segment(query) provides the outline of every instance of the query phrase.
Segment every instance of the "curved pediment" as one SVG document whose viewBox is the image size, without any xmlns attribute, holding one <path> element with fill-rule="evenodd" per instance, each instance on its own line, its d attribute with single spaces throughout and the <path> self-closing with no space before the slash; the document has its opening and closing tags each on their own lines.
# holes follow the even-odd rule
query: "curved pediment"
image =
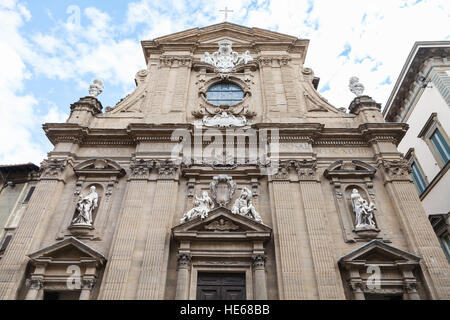
<svg viewBox="0 0 450 320">
<path fill-rule="evenodd" d="M 351 162 L 347 162 L 343 160 L 337 160 L 328 166 L 328 168 L 324 171 L 324 175 L 326 178 L 339 177 L 345 178 L 346 177 L 372 177 L 376 174 L 377 169 L 371 165 L 365 162 L 358 160 L 352 160 Z"/>
<path fill-rule="evenodd" d="M 265 240 L 270 238 L 272 230 L 269 226 L 262 224 L 241 215 L 236 214 L 232 214 L 230 210 L 222 207 L 213 210 L 209 213 L 208 217 L 202 220 L 200 217 L 194 219 L 175 226 L 171 231 L 176 239 L 182 239 L 187 238 L 191 239 L 195 238 L 200 239 L 209 239 L 213 240 L 218 238 L 221 239 L 227 238 L 231 240 L 253 239 L 258 238 Z"/>
<path fill-rule="evenodd" d="M 104 159 L 94 158 L 77 164 L 74 168 L 75 173 L 79 176 L 83 176 L 98 175 L 98 174 L 105 175 L 111 175 L 121 177 L 125 175 L 125 170 L 116 162 L 112 160 L 108 159 Z"/>
</svg>

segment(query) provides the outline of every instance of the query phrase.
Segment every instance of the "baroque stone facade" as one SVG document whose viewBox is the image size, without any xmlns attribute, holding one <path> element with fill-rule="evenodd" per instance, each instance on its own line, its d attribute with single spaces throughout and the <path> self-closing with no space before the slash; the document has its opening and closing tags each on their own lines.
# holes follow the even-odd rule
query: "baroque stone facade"
<svg viewBox="0 0 450 320">
<path fill-rule="evenodd" d="M 371 298 L 450 299 L 450 269 L 421 205 L 410 176 L 410 168 L 396 148 L 408 128 L 405 124 L 385 122 L 380 112 L 380 106 L 368 96 L 359 94 L 351 104 L 348 113 L 329 104 L 316 90 L 318 81 L 311 69 L 304 67 L 309 41 L 257 28 L 250 28 L 226 23 L 190 30 L 142 42 L 147 68 L 136 74 L 137 89 L 113 108 L 103 109 L 96 95 L 104 89 L 97 80 L 90 95 L 71 105 L 71 114 L 66 123 L 48 123 L 43 127 L 54 148 L 42 166 L 35 192 L 8 247 L 0 261 L 0 299 L 45 299 L 51 294 L 89 299 L 196 299 L 209 298 L 274 299 L 367 299 Z M 365 219 L 367 228 L 355 228 L 356 213 Z M 79 223 L 80 212 L 86 212 L 87 222 Z M 227 285 L 234 282 L 233 291 Z"/>
</svg>

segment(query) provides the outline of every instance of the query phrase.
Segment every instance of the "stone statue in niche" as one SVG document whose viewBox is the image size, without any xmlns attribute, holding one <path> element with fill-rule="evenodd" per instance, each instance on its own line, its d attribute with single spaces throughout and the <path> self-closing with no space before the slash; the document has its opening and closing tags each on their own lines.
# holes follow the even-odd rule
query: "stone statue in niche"
<svg viewBox="0 0 450 320">
<path fill-rule="evenodd" d="M 200 198 L 195 195 L 194 204 L 196 206 L 184 214 L 183 218 L 180 221 L 180 223 L 183 223 L 196 217 L 200 216 L 202 220 L 209 216 L 208 215 L 210 211 L 214 208 L 214 204 L 213 200 L 209 197 L 209 195 L 207 191 L 203 191 L 201 196 Z"/>
<path fill-rule="evenodd" d="M 233 207 L 232 208 L 232 213 L 235 214 L 239 214 L 246 217 L 254 220 L 258 222 L 262 223 L 262 220 L 260 216 L 254 207 L 252 203 L 252 193 L 249 189 L 244 187 L 241 192 L 241 193 L 240 197 L 236 200 Z"/>
<path fill-rule="evenodd" d="M 355 215 L 355 229 L 357 230 L 376 229 L 376 225 L 374 219 L 374 212 L 376 208 L 373 202 L 367 203 L 369 202 L 362 197 L 357 189 L 352 190 L 351 198 L 352 208 Z"/>
<path fill-rule="evenodd" d="M 77 216 L 73 219 L 72 224 L 74 226 L 88 226 L 93 227 L 93 212 L 98 206 L 98 195 L 96 191 L 96 186 L 91 186 L 89 195 L 83 197 L 81 196 L 77 203 L 76 210 Z"/>
</svg>

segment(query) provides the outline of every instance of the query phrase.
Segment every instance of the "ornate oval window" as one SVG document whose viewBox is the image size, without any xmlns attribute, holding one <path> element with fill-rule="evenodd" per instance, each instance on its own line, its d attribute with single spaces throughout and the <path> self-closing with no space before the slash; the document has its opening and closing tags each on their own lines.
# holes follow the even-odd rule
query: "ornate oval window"
<svg viewBox="0 0 450 320">
<path fill-rule="evenodd" d="M 219 83 L 212 86 L 207 90 L 206 94 L 206 98 L 208 102 L 216 106 L 227 105 L 231 106 L 237 104 L 243 100 L 244 96 L 244 91 L 237 85 L 230 83 Z"/>
</svg>

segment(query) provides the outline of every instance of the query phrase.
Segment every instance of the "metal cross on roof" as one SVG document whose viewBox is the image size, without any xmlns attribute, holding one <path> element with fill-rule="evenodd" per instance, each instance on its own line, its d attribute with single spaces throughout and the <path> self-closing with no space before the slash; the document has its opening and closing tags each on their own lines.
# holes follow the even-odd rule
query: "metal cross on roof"
<svg viewBox="0 0 450 320">
<path fill-rule="evenodd" d="M 225 14 L 225 20 L 223 21 L 227 21 L 228 17 L 228 13 L 231 13 L 235 11 L 233 10 L 228 10 L 228 9 L 227 5 L 224 10 L 219 10 L 220 12 L 224 12 Z"/>
</svg>

